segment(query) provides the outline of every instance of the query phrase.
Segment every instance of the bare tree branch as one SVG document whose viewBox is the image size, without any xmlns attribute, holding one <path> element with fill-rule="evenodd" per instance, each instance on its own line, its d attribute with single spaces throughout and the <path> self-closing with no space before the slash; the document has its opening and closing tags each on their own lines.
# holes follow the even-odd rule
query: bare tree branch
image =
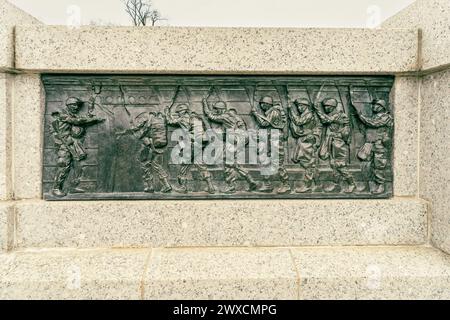
<svg viewBox="0 0 450 320">
<path fill-rule="evenodd" d="M 152 26 L 155 26 L 158 21 L 166 20 L 157 9 L 154 9 L 151 0 L 123 0 L 126 7 L 125 10 L 128 14 L 132 20 L 133 24 L 136 26 L 146 26 L 150 22 Z"/>
</svg>

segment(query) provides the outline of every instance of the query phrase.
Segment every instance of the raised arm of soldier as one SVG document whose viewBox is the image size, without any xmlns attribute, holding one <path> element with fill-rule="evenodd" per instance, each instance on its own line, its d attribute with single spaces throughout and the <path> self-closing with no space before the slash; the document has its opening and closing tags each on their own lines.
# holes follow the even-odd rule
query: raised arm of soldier
<svg viewBox="0 0 450 320">
<path fill-rule="evenodd" d="M 361 121 L 366 125 L 373 128 L 377 128 L 381 127 L 388 126 L 391 124 L 392 119 L 390 115 L 386 113 L 377 116 L 371 117 L 364 116 L 364 115 L 360 113 L 356 113 Z"/>
<path fill-rule="evenodd" d="M 353 112 L 352 114 L 359 116 L 359 111 L 356 107 L 354 103 L 353 98 L 354 92 L 353 85 L 350 85 L 349 88 L 349 103 Z"/>
<path fill-rule="evenodd" d="M 172 115 L 171 106 L 170 108 L 169 106 L 164 109 L 164 113 L 166 118 L 167 123 L 170 125 L 175 125 L 179 123 L 178 119 L 174 118 L 173 113 Z"/>
<path fill-rule="evenodd" d="M 132 124 L 131 128 L 122 131 L 116 132 L 117 139 L 118 138 L 120 138 L 122 136 L 129 134 L 133 134 L 137 132 L 143 128 L 148 122 L 146 121 L 144 121 L 135 126 L 132 121 L 131 124 Z"/>
<path fill-rule="evenodd" d="M 320 110 L 319 103 L 316 103 L 313 105 L 314 109 L 314 110 L 318 116 L 320 121 L 324 124 L 329 124 L 333 122 L 334 120 L 335 119 L 331 116 L 324 113 Z"/>
<path fill-rule="evenodd" d="M 300 126 L 304 125 L 313 119 L 314 115 L 310 112 L 304 112 L 300 115 L 293 107 L 291 103 L 288 103 L 288 111 L 289 117 L 294 124 L 298 126 Z M 297 100 L 292 103 L 296 105 Z"/>
<path fill-rule="evenodd" d="M 219 121 L 219 117 L 213 113 L 211 109 L 207 100 L 207 98 L 203 98 L 202 100 L 203 108 L 204 113 L 209 120 L 217 122 Z"/>
<path fill-rule="evenodd" d="M 257 122 L 259 126 L 263 127 L 267 127 L 270 126 L 270 122 L 262 115 L 260 113 L 256 107 L 253 104 L 251 112 Z"/>
<path fill-rule="evenodd" d="M 78 116 L 74 117 L 69 115 L 64 115 L 63 113 L 60 117 L 61 120 L 67 123 L 74 125 L 81 126 L 85 126 L 94 125 L 105 121 L 105 119 L 99 118 L 92 115 L 85 117 L 87 116 Z"/>
</svg>

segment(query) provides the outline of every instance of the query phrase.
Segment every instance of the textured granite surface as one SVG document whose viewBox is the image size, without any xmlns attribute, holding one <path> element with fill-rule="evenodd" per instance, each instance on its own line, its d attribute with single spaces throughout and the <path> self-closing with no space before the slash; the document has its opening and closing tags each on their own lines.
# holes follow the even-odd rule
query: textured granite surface
<svg viewBox="0 0 450 320">
<path fill-rule="evenodd" d="M 0 299 L 48 299 L 52 300 L 67 299 L 137 299 L 141 298 L 140 287 L 143 272 L 150 250 L 141 250 L 137 251 L 129 250 L 124 251 L 120 250 L 93 250 L 85 251 L 79 250 L 77 251 L 47 251 L 28 253 L 12 253 L 0 255 Z"/>
<path fill-rule="evenodd" d="M 11 109 L 13 80 L 13 76 L 4 73 L 0 73 L 0 201 L 10 199 L 12 195 L 12 191 L 11 158 Z"/>
<path fill-rule="evenodd" d="M 32 74 L 15 75 L 15 91 L 13 111 L 14 127 L 13 139 L 14 143 L 13 152 L 13 159 L 14 163 L 13 170 L 14 191 L 15 199 L 36 199 L 41 198 L 42 194 L 41 190 L 42 178 L 42 150 L 43 146 L 42 139 L 44 104 L 44 96 L 40 76 Z"/>
<path fill-rule="evenodd" d="M 390 18 L 383 23 L 383 28 L 419 28 L 423 30 L 422 49 L 422 68 L 426 70 L 450 64 L 450 56 L 448 53 L 450 46 L 450 1 L 446 0 L 418 0 L 398 14 Z"/>
<path fill-rule="evenodd" d="M 418 193 L 418 166 L 419 156 L 418 152 L 419 140 L 419 83 L 420 81 L 418 77 L 397 77 L 395 81 L 393 92 L 394 117 L 395 121 L 394 140 L 394 166 L 393 170 L 394 176 L 394 196 L 416 196 Z"/>
<path fill-rule="evenodd" d="M 249 28 L 191 28 L 169 27 L 142 28 L 124 27 L 85 27 L 74 29 L 60 26 L 26 27 L 16 28 L 16 67 L 20 69 L 44 71 L 85 72 L 205 73 L 287 74 L 326 73 L 391 73 L 413 71 L 417 69 L 417 55 L 418 43 L 417 30 L 328 29 Z"/>
<path fill-rule="evenodd" d="M 0 202 L 0 252 L 5 251 L 11 248 L 12 242 L 13 218 L 13 207 L 10 203 L 4 202 Z"/>
<path fill-rule="evenodd" d="M 19 25 L 36 25 L 41 24 L 41 22 L 27 13 L 26 13 L 9 2 L 5 0 L 0 0 L 0 72 L 14 68 L 14 26 Z"/>
<path fill-rule="evenodd" d="M 27 13 L 17 7 L 6 0 L 0 0 L 0 25 L 31 25 L 42 24 L 39 20 Z"/>
<path fill-rule="evenodd" d="M 421 128 L 420 191 L 420 196 L 431 201 L 432 216 L 431 223 L 432 239 L 433 243 L 450 254 L 450 159 L 449 155 L 450 147 L 450 70 L 446 71 L 432 74 L 423 78 L 422 90 L 421 113 Z"/>
<path fill-rule="evenodd" d="M 8 71 L 14 67 L 14 38 L 13 34 L 14 30 L 14 27 L 5 25 L 0 25 L 0 49 L 1 47 L 0 54 L 0 72 L 4 71 Z"/>
<path fill-rule="evenodd" d="M 450 299 L 450 257 L 435 249 L 427 247 L 349 247 L 309 248 L 243 248 L 108 250 L 43 250 L 0 254 L 0 299 L 7 299 L 227 299 L 422 299 Z"/>
<path fill-rule="evenodd" d="M 305 248 L 292 250 L 295 262 L 300 274 L 300 281 L 299 298 L 311 300 L 316 299 L 421 299 L 450 299 L 450 257 L 433 248 L 383 247 L 375 248 L 361 247 L 359 248 Z"/>
<path fill-rule="evenodd" d="M 21 248 L 32 247 L 136 247 L 246 246 L 353 245 L 378 244 L 423 244 L 427 237 L 427 207 L 425 202 L 417 199 L 394 198 L 390 200 L 281 200 L 193 201 L 116 201 L 94 202 L 61 202 L 23 201 L 16 204 L 17 222 L 16 245 Z"/>
<path fill-rule="evenodd" d="M 221 299 L 225 300 L 232 299 L 265 299 L 269 300 L 276 299 L 297 299 L 297 275 L 288 249 L 232 249 L 154 249 L 144 280 L 144 299 Z"/>
</svg>

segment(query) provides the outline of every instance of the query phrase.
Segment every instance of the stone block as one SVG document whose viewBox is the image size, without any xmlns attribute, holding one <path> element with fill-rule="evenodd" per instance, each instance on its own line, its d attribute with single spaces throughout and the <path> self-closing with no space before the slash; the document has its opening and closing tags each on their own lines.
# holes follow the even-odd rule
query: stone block
<svg viewBox="0 0 450 320">
<path fill-rule="evenodd" d="M 168 247 L 243 246 L 291 246 L 314 245 L 351 245 L 424 244 L 427 238 L 427 203 L 417 199 L 395 198 L 390 200 L 293 200 L 175 201 L 115 201 L 93 202 L 62 202 L 24 201 L 17 203 L 17 229 L 16 240 L 18 248 L 35 247 L 43 248 L 50 247 Z"/>
<path fill-rule="evenodd" d="M 155 249 L 145 276 L 143 287 L 145 299 L 172 299 L 179 300 L 183 299 L 222 300 L 256 300 L 260 299 L 267 300 L 278 299 L 285 300 L 297 298 L 297 275 L 289 251 L 285 249 L 244 249 L 235 248 L 231 249 Z"/>
<path fill-rule="evenodd" d="M 9 250 L 12 246 L 13 241 L 14 221 L 14 213 L 13 204 L 6 202 L 0 202 L 0 252 Z"/>
<path fill-rule="evenodd" d="M 15 199 L 36 199 L 42 197 L 42 172 L 43 136 L 44 98 L 43 89 L 40 76 L 35 74 L 23 74 L 15 76 L 15 86 L 13 116 L 14 121 L 13 126 L 14 130 L 13 137 L 14 144 L 13 155 L 13 159 L 14 163 L 13 167 L 14 195 Z"/>
<path fill-rule="evenodd" d="M 196 28 L 165 27 L 149 28 L 111 27 L 83 27 L 76 29 L 59 26 L 16 27 L 16 68 L 24 70 L 62 72 L 93 72 L 97 73 L 114 72 L 145 73 L 250 74 L 346 74 L 363 73 L 380 74 L 406 72 L 417 70 L 418 35 L 417 30 L 326 29 L 263 28 Z"/>
<path fill-rule="evenodd" d="M 450 254 L 450 186 L 449 182 L 450 162 L 449 152 L 450 148 L 450 130 L 449 126 L 450 116 L 450 68 L 448 70 L 430 75 L 423 78 L 422 88 L 421 109 L 421 133 L 420 137 L 421 141 L 420 148 L 420 196 L 425 199 L 431 201 L 431 210 L 432 214 L 431 225 L 432 240 L 434 244 Z"/>
<path fill-rule="evenodd" d="M 12 128 L 11 124 L 12 100 L 13 76 L 8 74 L 0 73 L 0 200 L 9 200 L 12 196 L 12 176 L 11 171 L 12 167 L 11 158 L 11 134 Z"/>
<path fill-rule="evenodd" d="M 100 250 L 50 251 L 46 250 L 42 252 L 17 252 L 0 255 L 0 299 L 4 300 L 13 299 L 38 300 L 43 299 L 47 300 L 78 299 L 126 299 L 135 300 L 141 298 L 141 280 L 145 264 L 151 250 Z"/>
<path fill-rule="evenodd" d="M 419 85 L 420 81 L 418 77 L 396 77 L 393 92 L 394 118 L 395 119 L 394 142 L 394 166 L 393 170 L 394 176 L 394 196 L 416 196 L 418 193 L 418 166 L 419 127 Z"/>
<path fill-rule="evenodd" d="M 27 25 L 42 24 L 39 20 L 22 10 L 12 4 L 6 0 L 0 0 L 0 25 Z"/>
<path fill-rule="evenodd" d="M 14 27 L 6 25 L 0 25 L 0 46 L 3 50 L 0 50 L 0 72 L 9 71 L 14 67 Z"/>
<path fill-rule="evenodd" d="M 447 0 L 417 0 L 403 11 L 387 20 L 383 23 L 383 27 L 388 28 L 418 28 L 422 29 L 422 57 L 421 62 L 423 70 L 433 69 L 450 64 L 450 57 L 447 50 L 450 46 L 450 2 Z"/>
<path fill-rule="evenodd" d="M 348 248 L 310 248 L 292 249 L 294 260 L 300 275 L 300 282 L 299 295 L 300 299 L 314 300 L 357 299 L 381 299 L 385 300 L 398 299 L 450 299 L 450 256 L 443 253 L 433 248 L 421 247 L 367 247 Z"/>
</svg>

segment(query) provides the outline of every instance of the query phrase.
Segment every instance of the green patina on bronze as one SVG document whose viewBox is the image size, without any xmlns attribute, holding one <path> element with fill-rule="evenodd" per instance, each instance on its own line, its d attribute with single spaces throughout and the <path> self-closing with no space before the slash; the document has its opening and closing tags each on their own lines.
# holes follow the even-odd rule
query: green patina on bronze
<svg viewBox="0 0 450 320">
<path fill-rule="evenodd" d="M 392 196 L 393 107 L 389 102 L 394 77 L 384 76 L 164 76 L 137 75 L 133 76 L 111 75 L 43 75 L 46 94 L 43 183 L 44 199 L 52 200 L 149 199 L 318 198 L 387 198 Z M 175 129 L 183 129 L 192 143 L 191 148 L 206 152 L 213 139 L 205 135 L 198 137 L 197 123 L 204 134 L 209 129 L 222 133 L 218 139 L 227 139 L 227 133 L 235 132 L 235 149 L 224 143 L 218 158 L 230 151 L 234 161 L 217 164 L 206 164 L 201 154 L 191 156 L 188 163 L 175 163 L 171 160 L 178 142 L 170 140 Z M 257 141 L 259 154 L 271 155 L 273 141 L 278 141 L 278 156 L 270 164 L 248 161 L 252 141 Z M 267 140 L 262 141 L 258 134 L 264 130 L 268 133 Z M 273 168 L 276 161 L 276 172 L 262 173 L 266 167 Z M 238 162 L 238 154 L 247 154 L 245 161 Z"/>
</svg>

